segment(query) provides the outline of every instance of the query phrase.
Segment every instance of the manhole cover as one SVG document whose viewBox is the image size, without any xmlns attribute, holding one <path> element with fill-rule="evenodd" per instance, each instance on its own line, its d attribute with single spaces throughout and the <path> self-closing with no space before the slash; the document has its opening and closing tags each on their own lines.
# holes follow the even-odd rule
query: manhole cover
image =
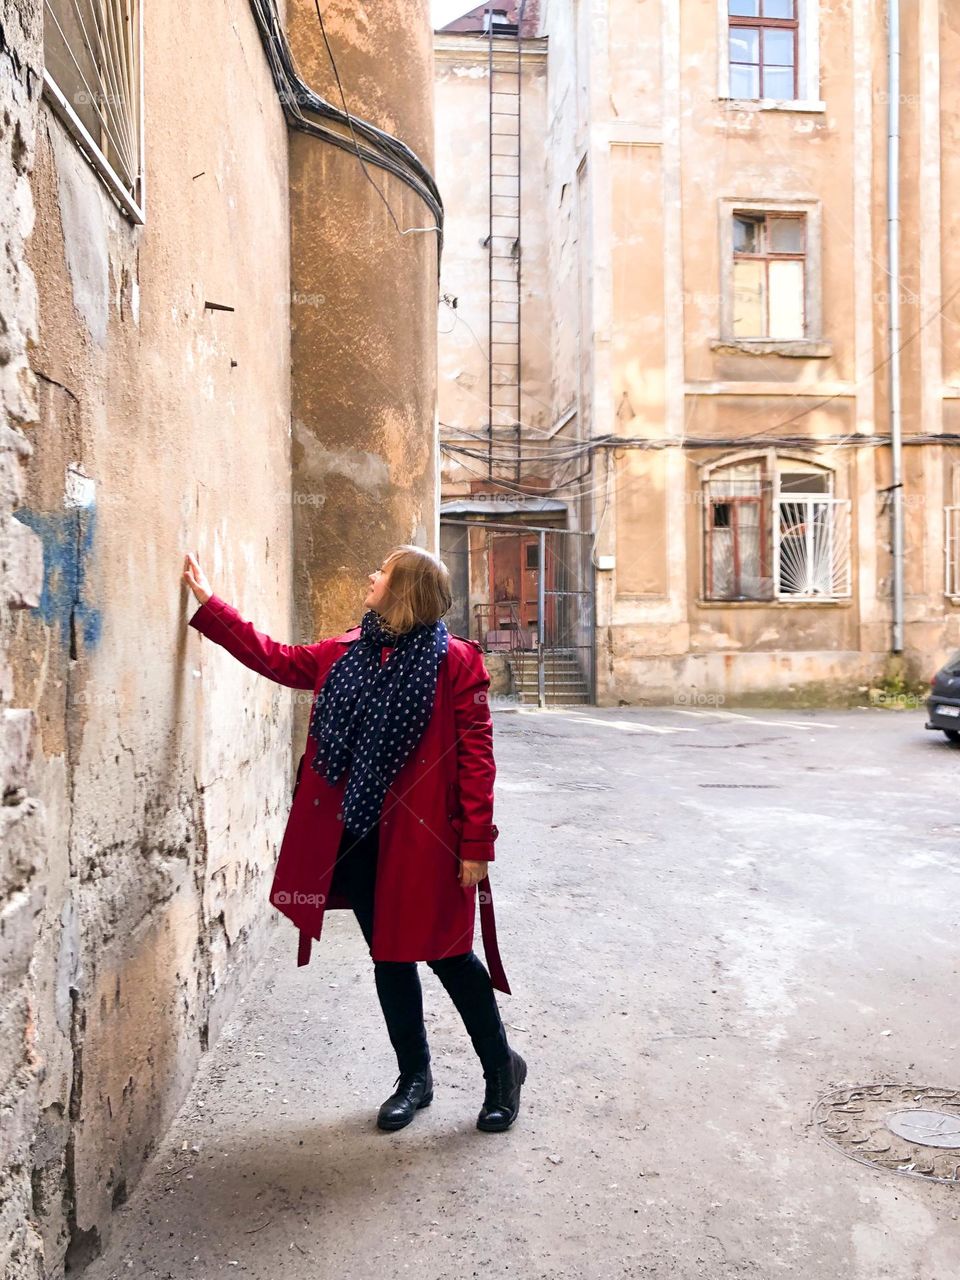
<svg viewBox="0 0 960 1280">
<path fill-rule="evenodd" d="M 887 1171 L 937 1182 L 960 1184 L 960 1090 L 896 1083 L 878 1083 L 840 1089 L 827 1094 L 814 1105 L 811 1117 L 821 1137 L 844 1154 L 858 1161 Z"/>
<path fill-rule="evenodd" d="M 916 1144 L 960 1150 L 960 1115 L 920 1108 L 914 1108 L 909 1110 L 897 1112 L 887 1117 L 886 1124 L 893 1133 Z"/>
</svg>

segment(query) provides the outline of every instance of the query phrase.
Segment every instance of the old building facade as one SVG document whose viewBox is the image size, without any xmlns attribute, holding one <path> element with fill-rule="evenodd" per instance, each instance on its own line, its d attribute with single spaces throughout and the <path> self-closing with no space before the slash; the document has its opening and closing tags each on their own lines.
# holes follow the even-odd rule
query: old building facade
<svg viewBox="0 0 960 1280">
<path fill-rule="evenodd" d="M 470 356 L 477 377 L 486 352 L 471 353 L 460 322 L 441 338 L 440 415 L 446 459 L 444 501 L 485 522 L 472 490 L 494 489 L 508 505 L 527 493 L 553 502 L 556 523 L 591 532 L 595 610 L 595 693 L 599 703 L 841 697 L 898 670 L 922 679 L 960 642 L 958 348 L 950 153 L 960 102 L 949 76 L 960 32 L 949 8 L 918 0 L 891 11 L 863 0 L 692 0 L 684 5 L 545 1 L 521 43 L 537 66 L 521 108 L 520 329 L 520 454 L 532 456 L 546 429 L 552 468 L 511 469 L 500 437 L 490 449 L 487 407 L 464 405 L 462 368 Z M 479 9 L 472 34 L 437 33 L 438 96 L 447 97 L 437 155 L 451 222 L 480 204 L 483 64 L 450 46 L 490 41 Z M 457 315 L 485 336 L 488 286 L 481 248 L 472 271 L 448 261 L 441 288 L 457 294 Z M 516 38 L 506 30 L 492 41 L 506 52 Z M 457 167 L 457 157 L 472 148 L 471 174 Z M 474 456 L 462 453 L 461 431 L 471 433 Z"/>
<path fill-rule="evenodd" d="M 180 582 L 184 551 L 195 550 L 216 591 L 275 638 L 308 641 L 356 621 L 369 571 L 397 541 L 435 546 L 435 321 L 441 210 L 432 181 L 432 48 L 427 3 L 385 0 L 359 24 L 354 5 L 325 3 L 321 31 L 313 3 L 233 0 L 223 6 L 3 0 L 4 228 L 2 407 L 3 629 L 0 680 L 3 719 L 2 1008 L 0 1270 L 12 1279 L 76 1273 L 104 1247 L 114 1208 L 125 1200 L 280 919 L 266 901 L 286 814 L 305 707 L 186 628 L 197 603 Z M 356 121 L 345 126 L 341 91 Z"/>
</svg>

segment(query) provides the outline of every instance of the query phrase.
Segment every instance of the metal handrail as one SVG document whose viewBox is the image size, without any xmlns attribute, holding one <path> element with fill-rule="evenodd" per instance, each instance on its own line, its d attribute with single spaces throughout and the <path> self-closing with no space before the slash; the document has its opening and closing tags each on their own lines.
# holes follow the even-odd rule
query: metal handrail
<svg viewBox="0 0 960 1280">
<path fill-rule="evenodd" d="M 507 630 L 513 635 L 513 640 L 506 652 L 515 653 L 523 652 L 521 622 L 518 607 L 519 601 L 507 600 L 490 604 L 479 602 L 474 604 L 474 616 L 477 629 L 477 639 L 486 649 L 486 631 L 491 630 Z M 497 626 L 485 627 L 482 621 L 483 615 L 493 615 L 493 622 L 497 621 L 496 614 L 502 612 L 505 608 L 510 610 L 509 627 L 503 628 Z"/>
</svg>

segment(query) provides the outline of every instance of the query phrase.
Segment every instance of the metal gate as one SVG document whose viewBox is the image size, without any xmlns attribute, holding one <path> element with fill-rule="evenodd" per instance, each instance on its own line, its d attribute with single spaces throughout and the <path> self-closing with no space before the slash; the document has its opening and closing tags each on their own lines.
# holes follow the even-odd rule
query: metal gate
<svg viewBox="0 0 960 1280">
<path fill-rule="evenodd" d="M 588 705 L 596 702 L 594 579 L 590 534 L 555 528 L 441 518 L 441 556 L 451 573 L 454 603 L 449 615 L 450 626 L 480 643 L 485 652 L 505 654 L 510 668 L 513 688 L 520 701 L 538 705 Z"/>
</svg>

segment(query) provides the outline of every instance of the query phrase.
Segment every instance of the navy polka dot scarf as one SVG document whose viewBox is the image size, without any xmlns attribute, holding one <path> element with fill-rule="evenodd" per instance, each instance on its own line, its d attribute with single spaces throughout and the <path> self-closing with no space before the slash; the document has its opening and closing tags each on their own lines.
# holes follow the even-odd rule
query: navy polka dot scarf
<svg viewBox="0 0 960 1280">
<path fill-rule="evenodd" d="M 333 785 L 349 769 L 343 808 L 344 825 L 360 836 L 377 823 L 388 787 L 424 733 L 432 713 L 440 664 L 448 651 L 448 629 L 441 619 L 434 624 L 420 624 L 399 635 L 382 630 L 380 615 L 372 609 L 363 614 L 359 639 L 334 663 L 313 705 L 309 733 L 319 745 L 311 766 Z M 381 646 L 393 648 L 381 666 Z"/>
</svg>

